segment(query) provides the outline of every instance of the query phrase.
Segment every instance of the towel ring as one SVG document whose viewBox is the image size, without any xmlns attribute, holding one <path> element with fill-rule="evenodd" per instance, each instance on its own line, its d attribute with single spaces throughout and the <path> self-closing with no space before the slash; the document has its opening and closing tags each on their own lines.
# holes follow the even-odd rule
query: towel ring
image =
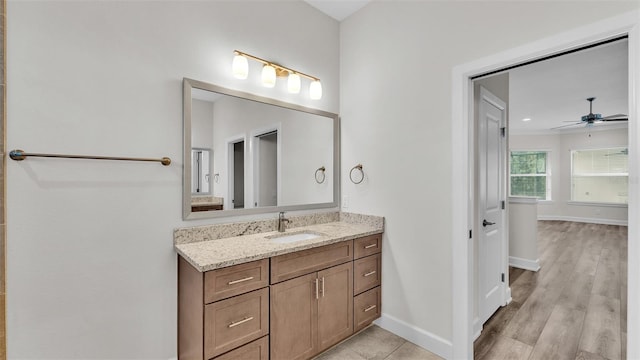
<svg viewBox="0 0 640 360">
<path fill-rule="evenodd" d="M 355 184 L 360 184 L 364 179 L 364 175 L 363 168 L 362 164 L 359 164 L 355 166 L 350 170 L 350 180 Z M 353 177 L 353 171 L 357 169 L 361 173 L 361 177 L 359 181 L 355 181 Z"/>
<path fill-rule="evenodd" d="M 325 170 L 326 170 L 324 166 L 318 168 L 315 173 L 315 181 L 319 184 L 320 184 L 324 183 L 326 175 L 325 174 Z M 319 174 L 320 172 L 321 177 L 320 179 Z"/>
</svg>

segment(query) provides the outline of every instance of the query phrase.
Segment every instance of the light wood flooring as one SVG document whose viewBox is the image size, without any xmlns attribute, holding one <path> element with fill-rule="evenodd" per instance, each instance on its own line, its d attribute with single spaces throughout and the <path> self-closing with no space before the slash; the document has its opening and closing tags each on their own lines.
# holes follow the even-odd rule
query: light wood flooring
<svg viewBox="0 0 640 360">
<path fill-rule="evenodd" d="M 486 323 L 480 336 L 474 343 L 475 360 L 498 359 L 571 359 L 608 359 L 613 360 L 626 358 L 627 278 L 627 227 L 556 221 L 538 221 L 538 240 L 541 268 L 537 273 L 510 267 L 509 278 L 513 301 L 508 305 L 499 309 Z"/>
</svg>

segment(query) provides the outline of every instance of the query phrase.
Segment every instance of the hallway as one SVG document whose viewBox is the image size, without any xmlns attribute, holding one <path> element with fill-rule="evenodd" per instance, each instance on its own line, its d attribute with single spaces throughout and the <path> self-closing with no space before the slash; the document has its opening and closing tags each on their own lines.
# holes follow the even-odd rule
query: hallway
<svg viewBox="0 0 640 360">
<path fill-rule="evenodd" d="M 627 277 L 627 227 L 556 221 L 538 221 L 538 243 L 540 255 L 541 269 L 538 273 L 510 267 L 509 279 L 513 300 L 509 305 L 498 310 L 485 325 L 480 337 L 474 343 L 475 359 L 626 359 Z"/>
</svg>

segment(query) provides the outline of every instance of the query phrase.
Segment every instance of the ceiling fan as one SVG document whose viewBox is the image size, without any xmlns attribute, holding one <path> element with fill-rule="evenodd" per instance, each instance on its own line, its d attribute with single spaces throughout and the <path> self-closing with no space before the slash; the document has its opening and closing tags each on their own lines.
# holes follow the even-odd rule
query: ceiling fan
<svg viewBox="0 0 640 360">
<path fill-rule="evenodd" d="M 607 122 L 628 121 L 628 116 L 623 114 L 612 115 L 604 117 L 600 114 L 594 114 L 592 110 L 593 101 L 597 98 L 591 97 L 586 99 L 590 104 L 590 110 L 589 114 L 582 116 L 580 122 L 568 121 L 573 123 L 571 124 L 551 128 L 551 130 L 569 127 L 581 125 L 585 125 L 588 127 L 592 126 L 597 123 Z"/>
</svg>

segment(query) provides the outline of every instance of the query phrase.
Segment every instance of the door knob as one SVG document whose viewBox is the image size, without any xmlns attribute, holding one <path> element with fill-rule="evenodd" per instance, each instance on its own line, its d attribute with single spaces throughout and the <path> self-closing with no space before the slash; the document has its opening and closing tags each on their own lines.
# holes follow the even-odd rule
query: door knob
<svg viewBox="0 0 640 360">
<path fill-rule="evenodd" d="M 484 228 L 485 227 L 489 225 L 493 225 L 496 223 L 494 222 L 490 222 L 485 219 L 484 219 L 482 224 Z"/>
</svg>

